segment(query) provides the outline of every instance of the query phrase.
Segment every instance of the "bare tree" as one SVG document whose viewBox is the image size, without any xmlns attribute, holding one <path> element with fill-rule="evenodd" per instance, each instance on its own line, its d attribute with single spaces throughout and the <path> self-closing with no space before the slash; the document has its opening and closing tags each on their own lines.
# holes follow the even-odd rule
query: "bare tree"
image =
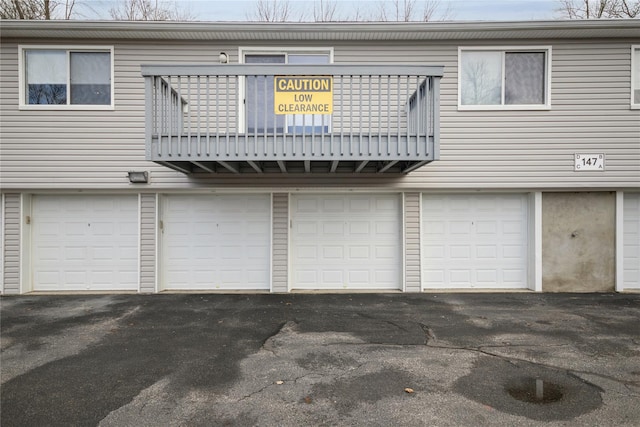
<svg viewBox="0 0 640 427">
<path fill-rule="evenodd" d="M 188 9 L 180 9 L 176 3 L 159 0 L 121 0 L 118 4 L 110 9 L 109 13 L 112 19 L 116 20 L 137 21 L 166 21 L 170 20 L 177 21 L 187 21 L 195 19 Z"/>
<path fill-rule="evenodd" d="M 454 19 L 453 18 L 455 14 L 451 2 L 447 2 L 444 6 L 441 0 L 428 0 L 424 2 L 423 17 L 422 21 L 427 22 L 437 20 L 442 21 Z"/>
<path fill-rule="evenodd" d="M 336 13 L 337 5 L 336 1 L 328 0 L 317 0 L 314 2 L 313 15 L 313 21 L 318 22 L 329 22 L 337 20 L 337 15 Z"/>
<path fill-rule="evenodd" d="M 376 19 L 382 21 L 396 21 L 401 22 L 418 21 L 422 21 L 426 22 L 438 19 L 441 20 L 450 19 L 453 13 L 451 7 L 451 3 L 447 3 L 447 7 L 443 7 L 442 0 L 425 0 L 421 1 L 415 0 L 387 0 L 379 2 L 379 10 Z"/>
<path fill-rule="evenodd" d="M 640 18 L 640 0 L 557 0 L 558 4 L 556 11 L 559 17 L 571 19 L 589 19 L 612 18 Z"/>
<path fill-rule="evenodd" d="M 361 8 L 361 2 L 354 2 L 353 10 L 350 14 L 340 13 L 338 0 L 313 0 L 313 10 L 308 12 L 295 10 L 289 0 L 257 0 L 253 12 L 247 13 L 246 18 L 251 21 L 276 22 L 299 21 L 327 22 L 334 21 L 349 21 L 353 22 L 368 21 L 399 21 L 403 22 L 416 21 L 446 20 L 452 18 L 451 0 L 380 0 L 376 9 L 368 11 Z"/>
<path fill-rule="evenodd" d="M 0 0 L 0 18 L 5 19 L 30 19 L 34 20 L 71 19 L 75 10 L 76 0 Z"/>
<path fill-rule="evenodd" d="M 379 4 L 379 12 L 377 21 L 402 21 L 407 22 L 416 20 L 414 15 L 415 15 L 416 0 L 393 0 L 389 1 L 381 1 Z"/>
<path fill-rule="evenodd" d="M 274 22 L 286 22 L 290 20 L 292 10 L 291 3 L 287 0 L 258 0 L 256 3 L 255 10 L 251 13 L 247 13 L 246 18 L 251 21 Z"/>
</svg>

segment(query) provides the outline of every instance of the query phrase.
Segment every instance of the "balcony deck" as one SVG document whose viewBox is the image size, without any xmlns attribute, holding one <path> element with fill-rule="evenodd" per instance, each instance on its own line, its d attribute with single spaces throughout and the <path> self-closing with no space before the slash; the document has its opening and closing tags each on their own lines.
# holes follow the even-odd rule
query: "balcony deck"
<svg viewBox="0 0 640 427">
<path fill-rule="evenodd" d="M 187 174 L 210 173 L 406 173 L 439 158 L 439 83 L 444 67 L 407 65 L 385 66 L 317 65 L 313 66 L 288 65 L 250 65 L 182 66 L 142 66 L 142 73 L 146 80 L 146 159 Z M 331 76 L 332 114 L 274 114 L 274 80 L 275 76 Z"/>
</svg>

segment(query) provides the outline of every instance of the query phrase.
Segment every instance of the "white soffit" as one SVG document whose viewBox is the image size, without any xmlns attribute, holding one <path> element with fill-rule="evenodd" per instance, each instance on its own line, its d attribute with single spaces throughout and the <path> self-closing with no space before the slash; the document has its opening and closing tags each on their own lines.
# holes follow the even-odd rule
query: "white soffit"
<svg viewBox="0 0 640 427">
<path fill-rule="evenodd" d="M 185 40 L 220 40 L 267 41 L 272 40 L 287 41 L 332 40 L 355 41 L 399 41 L 517 39 L 612 38 L 640 38 L 640 20 L 636 19 L 616 20 L 582 20 L 494 22 L 375 23 L 369 22 L 317 23 L 207 22 L 138 22 L 114 21 L 3 21 L 0 27 L 1 38 L 46 38 L 66 39 Z"/>
</svg>

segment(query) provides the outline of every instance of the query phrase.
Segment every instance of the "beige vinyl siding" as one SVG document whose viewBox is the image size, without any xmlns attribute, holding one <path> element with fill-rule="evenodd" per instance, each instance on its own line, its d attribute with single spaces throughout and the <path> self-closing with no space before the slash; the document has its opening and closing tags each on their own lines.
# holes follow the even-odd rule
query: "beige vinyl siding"
<svg viewBox="0 0 640 427">
<path fill-rule="evenodd" d="M 405 269 L 405 292 L 421 292 L 421 277 L 420 273 L 421 267 L 420 242 L 420 229 L 421 219 L 420 212 L 420 193 L 410 193 L 404 193 L 404 209 Z"/>
<path fill-rule="evenodd" d="M 20 240 L 20 220 L 21 216 L 20 209 L 20 202 L 21 198 L 20 194 L 8 193 L 4 194 L 3 219 L 4 234 L 3 255 L 4 268 L 2 269 L 3 275 L 3 294 L 18 294 L 20 291 L 20 253 L 21 249 Z"/>
<path fill-rule="evenodd" d="M 140 286 L 139 291 L 142 293 L 152 293 L 156 291 L 156 236 L 157 223 L 156 219 L 157 203 L 157 198 L 156 194 L 146 193 L 140 194 Z"/>
<path fill-rule="evenodd" d="M 289 229 L 289 197 L 288 193 L 276 193 L 272 195 L 272 219 L 273 223 L 272 228 L 272 292 L 288 292 L 288 251 Z"/>
<path fill-rule="evenodd" d="M 438 189 L 442 190 L 536 188 L 545 189 L 632 188 L 640 186 L 640 111 L 630 109 L 631 46 L 640 40 L 603 41 L 498 40 L 481 46 L 552 46 L 551 111 L 457 111 L 457 90 L 458 46 L 475 46 L 477 42 L 344 43 L 340 42 L 312 43 L 317 47 L 334 47 L 334 63 L 408 63 L 446 66 L 441 86 L 441 126 L 440 159 L 406 176 L 339 175 L 321 174 L 294 177 L 290 175 L 243 176 L 215 175 L 194 179 L 144 160 L 144 82 L 140 74 L 140 64 L 187 63 L 211 64 L 218 62 L 218 52 L 228 52 L 231 62 L 237 62 L 238 47 L 253 47 L 257 44 L 222 45 L 202 42 L 129 42 L 98 40 L 95 45 L 114 46 L 115 76 L 115 111 L 18 111 L 17 41 L 3 41 L 1 56 L 2 151 L 0 179 L 6 189 L 132 189 L 125 174 L 129 170 L 149 170 L 152 178 L 146 189 L 217 188 L 257 188 L 360 187 L 411 190 Z M 577 173 L 572 170 L 574 153 L 604 153 L 607 166 L 605 172 Z M 53 43 L 63 45 L 60 41 L 33 40 L 30 44 Z M 295 43 L 287 42 L 286 47 L 295 47 Z M 279 46 L 276 41 L 267 46 Z"/>
</svg>

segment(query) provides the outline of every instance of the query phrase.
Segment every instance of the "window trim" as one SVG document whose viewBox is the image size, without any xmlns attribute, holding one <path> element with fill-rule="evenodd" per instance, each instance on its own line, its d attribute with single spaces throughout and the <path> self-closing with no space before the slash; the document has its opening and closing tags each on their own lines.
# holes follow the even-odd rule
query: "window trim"
<svg viewBox="0 0 640 427">
<path fill-rule="evenodd" d="M 19 93 L 19 110 L 82 110 L 115 110 L 114 59 L 114 47 L 102 45 L 18 45 L 18 52 Z M 111 103 L 103 105 L 81 104 L 28 104 L 26 93 L 26 67 L 25 60 L 26 52 L 30 50 L 40 50 L 63 51 L 67 53 L 67 63 L 69 63 L 70 52 L 108 52 L 110 55 L 110 94 Z M 67 69 L 67 88 L 70 88 L 70 73 Z"/>
<path fill-rule="evenodd" d="M 636 67 L 640 67 L 640 45 L 631 45 L 631 71 L 630 75 L 631 79 L 630 108 L 633 109 L 640 109 L 640 103 L 634 103 L 635 94 L 635 90 L 640 90 L 640 87 L 635 87 L 634 70 L 635 72 Z"/>
<path fill-rule="evenodd" d="M 458 78 L 457 87 L 458 92 L 457 97 L 458 111 L 492 111 L 537 110 L 551 110 L 551 94 L 552 52 L 552 46 L 548 45 L 544 46 L 518 46 L 458 46 L 458 67 L 457 74 Z M 504 53 L 511 52 L 540 52 L 545 54 L 545 104 L 510 104 L 488 105 L 462 105 L 462 55 L 463 51 L 493 51 L 502 53 L 504 57 Z M 504 58 L 502 63 L 503 70 L 502 90 L 504 91 Z"/>
<path fill-rule="evenodd" d="M 238 47 L 238 62 L 245 65 L 245 59 L 246 55 L 276 55 L 281 54 L 288 58 L 287 55 L 292 53 L 297 54 L 303 53 L 314 54 L 328 54 L 329 58 L 329 65 L 334 63 L 334 47 L 310 47 L 298 46 L 294 47 L 278 46 L 275 47 L 264 46 L 260 47 Z M 237 129 L 239 133 L 243 133 L 247 130 L 246 121 L 246 106 L 243 101 L 245 98 L 245 86 L 244 77 L 240 77 L 238 95 L 238 105 L 242 106 L 238 112 L 238 118 Z"/>
</svg>

